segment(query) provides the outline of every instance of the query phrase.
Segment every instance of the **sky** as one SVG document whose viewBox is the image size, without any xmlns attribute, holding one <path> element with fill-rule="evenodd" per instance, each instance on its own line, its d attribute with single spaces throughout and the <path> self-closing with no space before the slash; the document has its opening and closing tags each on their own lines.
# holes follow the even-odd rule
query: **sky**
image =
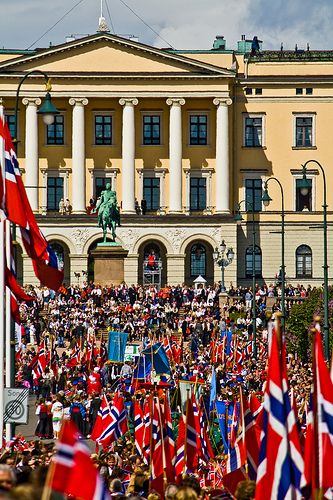
<svg viewBox="0 0 333 500">
<path fill-rule="evenodd" d="M 157 0 L 104 0 L 104 15 L 112 31 L 116 34 L 132 34 L 139 37 L 139 41 L 159 47 L 166 47 L 170 45 L 177 49 L 210 49 L 216 34 L 225 36 L 228 49 L 235 49 L 237 42 L 243 34 L 251 40 L 255 34 L 264 42 L 263 49 L 279 49 L 282 41 L 285 49 L 294 49 L 296 42 L 299 48 L 305 48 L 308 42 L 311 49 L 333 49 L 332 29 L 333 23 L 333 0 Z M 65 42 L 66 36 L 73 34 L 85 35 L 97 32 L 101 0 L 0 0 L 1 13 L 0 20 L 0 48 L 24 49 L 49 46 L 50 42 L 54 45 Z M 158 35 L 152 31 L 125 6 L 123 2 L 136 12 Z M 38 41 L 41 36 L 56 23 L 58 24 Z M 60 20 L 72 7 L 73 10 Z"/>
</svg>

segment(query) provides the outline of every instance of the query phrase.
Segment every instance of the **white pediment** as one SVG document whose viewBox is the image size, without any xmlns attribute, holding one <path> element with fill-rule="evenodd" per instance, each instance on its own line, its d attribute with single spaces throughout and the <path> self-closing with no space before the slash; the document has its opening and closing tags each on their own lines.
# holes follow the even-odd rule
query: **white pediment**
<svg viewBox="0 0 333 500">
<path fill-rule="evenodd" d="M 137 42 L 133 42 L 110 34 L 98 34 L 36 52 L 32 55 L 28 55 L 0 63 L 0 72 L 27 71 L 38 69 L 50 73 L 88 73 L 143 74 L 165 74 L 169 73 L 183 75 L 197 74 L 216 76 L 234 76 L 233 72 L 182 56 L 148 46 Z"/>
</svg>

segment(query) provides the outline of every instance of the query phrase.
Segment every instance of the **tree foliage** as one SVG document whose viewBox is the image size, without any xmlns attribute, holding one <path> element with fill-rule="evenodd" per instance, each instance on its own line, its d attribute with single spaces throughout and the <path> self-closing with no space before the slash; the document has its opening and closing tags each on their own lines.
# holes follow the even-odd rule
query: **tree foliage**
<svg viewBox="0 0 333 500">
<path fill-rule="evenodd" d="M 314 288 L 310 294 L 302 303 L 294 304 L 291 309 L 286 322 L 286 341 L 287 339 L 288 352 L 296 353 L 304 362 L 309 360 L 310 356 L 310 343 L 311 330 L 315 324 L 314 317 L 319 316 L 321 317 L 321 330 L 323 331 L 324 306 L 323 301 L 323 289 Z M 333 289 L 329 288 L 329 313 L 330 337 L 330 344 L 332 340 L 332 323 L 333 293 Z"/>
</svg>

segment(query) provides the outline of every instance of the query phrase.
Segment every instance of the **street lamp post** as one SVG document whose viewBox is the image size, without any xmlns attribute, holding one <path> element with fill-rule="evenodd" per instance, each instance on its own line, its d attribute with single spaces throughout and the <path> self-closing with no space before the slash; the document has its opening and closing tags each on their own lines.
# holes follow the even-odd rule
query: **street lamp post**
<svg viewBox="0 0 333 500">
<path fill-rule="evenodd" d="M 235 212 L 234 220 L 240 225 L 243 219 L 240 210 L 242 203 L 245 203 L 251 211 L 252 217 L 252 292 L 253 296 L 252 299 L 252 315 L 253 337 L 253 355 L 256 360 L 257 356 L 256 330 L 256 299 L 255 295 L 256 283 L 255 255 L 256 243 L 255 220 L 255 210 L 254 203 L 248 202 L 245 200 L 243 200 L 237 204 L 237 208 Z"/>
<path fill-rule="evenodd" d="M 47 74 L 40 70 L 34 70 L 27 73 L 20 81 L 16 93 L 14 123 L 14 133 L 13 142 L 16 154 L 17 152 L 18 140 L 17 136 L 18 126 L 18 119 L 19 97 L 22 85 L 27 78 L 32 75 L 42 75 L 45 81 L 46 93 L 44 100 L 37 113 L 42 115 L 44 123 L 47 125 L 51 125 L 54 121 L 55 115 L 59 114 L 58 109 L 53 105 L 50 92 L 51 90 L 51 81 Z M 7 365 L 6 374 L 6 387 L 14 387 L 15 383 L 15 324 L 12 318 L 11 320 L 10 329 L 10 336 L 6 331 L 6 361 Z M 13 256 L 16 268 L 16 225 L 11 223 L 11 230 L 13 246 Z M 6 439 L 10 439 L 12 433 L 8 426 Z"/>
<path fill-rule="evenodd" d="M 216 247 L 213 253 L 213 256 L 214 260 L 219 267 L 221 267 L 222 275 L 221 292 L 224 293 L 226 292 L 225 283 L 225 278 L 224 276 L 225 268 L 230 265 L 234 258 L 234 252 L 232 248 L 233 247 L 228 248 L 226 252 L 226 245 L 224 239 L 220 244 L 220 248 Z"/>
<path fill-rule="evenodd" d="M 262 196 L 262 201 L 265 207 L 269 206 L 269 205 L 272 200 L 268 193 L 268 184 L 272 179 L 279 185 L 281 193 L 281 309 L 282 315 L 281 320 L 282 332 L 284 332 L 285 322 L 285 222 L 284 199 L 284 193 L 282 185 L 280 181 L 275 177 L 270 177 L 265 181 L 264 186 L 264 192 Z"/>
<path fill-rule="evenodd" d="M 58 109 L 53 105 L 50 92 L 52 88 L 50 79 L 46 73 L 40 70 L 34 70 L 27 73 L 20 81 L 16 92 L 15 109 L 14 130 L 14 134 L 13 141 L 17 153 L 17 145 L 18 141 L 17 134 L 18 126 L 17 128 L 18 116 L 19 98 L 21 87 L 24 82 L 29 76 L 34 75 L 39 75 L 43 76 L 45 83 L 46 90 L 46 94 L 44 100 L 39 109 L 37 113 L 42 115 L 44 123 L 47 125 L 51 125 L 54 121 L 56 115 L 60 113 Z"/>
<path fill-rule="evenodd" d="M 328 254 L 327 233 L 327 188 L 325 171 L 320 163 L 316 160 L 307 160 L 302 167 L 302 172 L 303 176 L 299 184 L 302 194 L 307 195 L 311 186 L 310 180 L 306 177 L 306 170 L 309 163 L 315 163 L 321 171 L 323 176 L 323 229 L 324 247 L 323 254 L 324 286 L 324 345 L 325 359 L 329 361 L 329 313 L 328 282 L 328 268 L 329 270 L 327 252 Z"/>
</svg>

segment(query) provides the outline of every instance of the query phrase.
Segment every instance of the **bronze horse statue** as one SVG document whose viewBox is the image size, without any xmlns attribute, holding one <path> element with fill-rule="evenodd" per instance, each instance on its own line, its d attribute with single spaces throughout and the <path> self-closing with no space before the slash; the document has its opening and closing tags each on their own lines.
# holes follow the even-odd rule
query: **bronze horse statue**
<svg viewBox="0 0 333 500">
<path fill-rule="evenodd" d="M 105 190 L 101 192 L 101 196 L 93 212 L 94 214 L 98 209 L 98 226 L 103 228 L 103 242 L 106 243 L 107 228 L 109 228 L 112 234 L 112 241 L 115 242 L 116 236 L 116 225 L 120 226 L 120 215 L 117 203 L 116 192 L 111 189 L 111 185 L 108 183 Z"/>
</svg>

